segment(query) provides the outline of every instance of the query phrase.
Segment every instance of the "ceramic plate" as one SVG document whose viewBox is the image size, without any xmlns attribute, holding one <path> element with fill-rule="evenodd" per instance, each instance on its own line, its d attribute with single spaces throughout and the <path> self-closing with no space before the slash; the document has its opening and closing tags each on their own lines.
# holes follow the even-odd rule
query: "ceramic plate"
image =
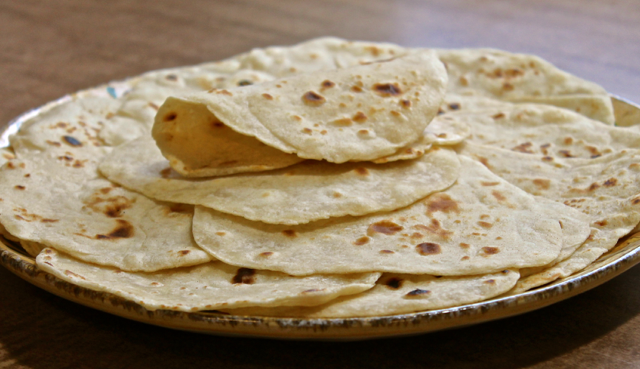
<svg viewBox="0 0 640 369">
<path fill-rule="evenodd" d="M 364 318 L 312 319 L 238 316 L 212 312 L 188 313 L 164 310 L 150 311 L 135 303 L 108 293 L 94 291 L 68 283 L 40 270 L 36 267 L 34 258 L 28 255 L 18 244 L 0 237 L 0 264 L 27 281 L 58 296 L 83 305 L 126 318 L 163 327 L 211 334 L 294 339 L 333 339 L 350 340 L 416 334 L 479 323 L 532 311 L 566 299 L 593 288 L 620 274 L 640 262 L 640 231 L 622 239 L 615 248 L 602 256 L 585 270 L 566 278 L 521 294 L 500 297 L 478 303 L 443 309 L 407 314 Z M 69 95 L 26 113 L 9 123 L 0 137 L 0 147 L 8 146 L 8 136 L 16 132 L 23 122 L 71 99 L 92 96 L 120 96 L 129 89 L 131 81 L 117 82 Z M 612 97 L 617 125 L 628 126 L 640 121 L 640 108 L 620 98 Z"/>
</svg>

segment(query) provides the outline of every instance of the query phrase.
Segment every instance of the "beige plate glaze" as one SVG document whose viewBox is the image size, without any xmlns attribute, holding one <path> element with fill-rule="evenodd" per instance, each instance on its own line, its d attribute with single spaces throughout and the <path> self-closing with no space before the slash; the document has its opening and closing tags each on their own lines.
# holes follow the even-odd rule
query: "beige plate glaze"
<svg viewBox="0 0 640 369">
<path fill-rule="evenodd" d="M 474 324 L 516 315 L 541 308 L 566 299 L 591 289 L 620 274 L 640 262 L 640 231 L 621 240 L 616 247 L 581 272 L 566 278 L 524 293 L 496 298 L 479 303 L 423 312 L 379 317 L 338 319 L 313 319 L 237 316 L 211 312 L 188 313 L 164 310 L 150 311 L 135 303 L 108 293 L 94 291 L 68 283 L 38 269 L 33 258 L 17 244 L 0 237 L 0 263 L 16 275 L 33 284 L 56 295 L 83 305 L 126 318 L 163 327 L 210 334 L 290 339 L 341 340 L 356 340 L 423 333 Z M 0 137 L 0 147 L 8 146 L 8 136 L 16 131 L 23 122 L 55 106 L 73 99 L 89 96 L 120 96 L 127 91 L 129 82 L 117 82 L 67 96 L 26 113 L 9 123 Z M 612 96 L 618 126 L 629 126 L 640 122 L 640 107 L 620 98 Z"/>
</svg>

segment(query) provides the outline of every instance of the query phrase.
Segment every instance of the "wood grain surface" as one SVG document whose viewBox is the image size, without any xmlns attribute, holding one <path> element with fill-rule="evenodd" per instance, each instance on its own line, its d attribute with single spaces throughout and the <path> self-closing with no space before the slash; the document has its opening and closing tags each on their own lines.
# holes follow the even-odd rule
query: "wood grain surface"
<svg viewBox="0 0 640 369">
<path fill-rule="evenodd" d="M 352 39 L 393 42 L 408 46 L 443 47 L 494 47 L 512 51 L 534 53 L 579 76 L 599 83 L 612 93 L 640 103 L 640 4 L 636 1 L 472 1 L 365 0 L 331 1 L 182 1 L 174 0 L 110 1 L 60 0 L 56 1 L 0 0 L 0 121 L 2 125 L 24 111 L 70 92 L 153 69 L 185 65 L 224 58 L 256 47 L 291 44 L 327 34 Z M 150 367 L 289 368 L 640 368 L 640 267 L 635 267 L 621 276 L 585 294 L 532 313 L 472 327 L 412 337 L 345 343 L 281 341 L 218 337 L 179 332 L 136 323 L 85 308 L 43 292 L 0 268 L 0 368 L 145 368 Z"/>
</svg>

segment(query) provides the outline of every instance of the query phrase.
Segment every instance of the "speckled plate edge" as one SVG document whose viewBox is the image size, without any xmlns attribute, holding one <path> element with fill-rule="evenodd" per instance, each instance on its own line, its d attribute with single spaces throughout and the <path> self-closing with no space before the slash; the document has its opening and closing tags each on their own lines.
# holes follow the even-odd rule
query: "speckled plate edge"
<svg viewBox="0 0 640 369">
<path fill-rule="evenodd" d="M 204 333 L 235 336 L 290 339 L 341 340 L 353 340 L 417 334 L 470 325 L 521 314 L 553 304 L 594 288 L 622 273 L 640 262 L 640 231 L 622 239 L 617 246 L 579 273 L 524 293 L 496 298 L 478 303 L 416 313 L 364 318 L 318 319 L 282 318 L 239 316 L 210 312 L 189 313 L 163 310 L 150 311 L 138 304 L 108 293 L 94 291 L 66 282 L 38 269 L 33 258 L 12 242 L 0 237 L 0 264 L 26 281 L 49 292 L 79 304 L 129 319 L 168 328 Z M 9 146 L 9 136 L 17 131 L 22 123 L 56 106 L 75 99 L 91 96 L 110 96 L 116 98 L 126 92 L 135 79 L 116 82 L 68 95 L 25 113 L 10 122 L 0 136 L 0 147 Z M 617 96 L 611 96 L 618 126 L 629 126 L 640 122 L 640 107 Z"/>
</svg>

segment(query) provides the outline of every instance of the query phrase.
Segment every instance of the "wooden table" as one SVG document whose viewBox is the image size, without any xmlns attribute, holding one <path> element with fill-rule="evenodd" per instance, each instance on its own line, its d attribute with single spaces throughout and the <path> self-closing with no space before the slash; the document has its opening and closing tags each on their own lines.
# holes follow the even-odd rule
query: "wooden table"
<svg viewBox="0 0 640 369">
<path fill-rule="evenodd" d="M 493 47 L 536 54 L 577 75 L 598 82 L 613 93 L 640 103 L 640 5 L 634 1 L 471 1 L 364 0 L 336 1 L 160 1 L 4 0 L 0 4 L 0 122 L 5 122 L 26 110 L 73 91 L 150 70 L 220 59 L 257 47 L 278 44 L 290 44 L 323 35 L 397 43 L 408 46 L 457 47 Z M 609 283 L 572 299 L 529 314 L 467 328 L 413 337 L 346 343 L 278 341 L 216 337 L 173 331 L 128 321 L 70 303 L 38 289 L 0 268 L 0 368 L 214 367 L 219 368 L 537 368 L 640 368 L 640 267 L 634 268 Z"/>
</svg>

